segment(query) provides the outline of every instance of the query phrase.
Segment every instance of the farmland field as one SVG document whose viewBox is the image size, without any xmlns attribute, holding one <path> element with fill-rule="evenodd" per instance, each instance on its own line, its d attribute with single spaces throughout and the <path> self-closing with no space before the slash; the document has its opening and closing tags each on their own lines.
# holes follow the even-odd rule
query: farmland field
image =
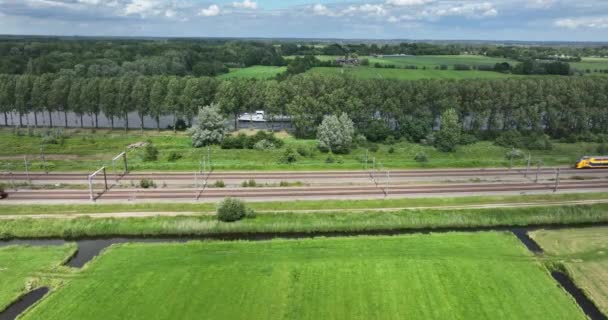
<svg viewBox="0 0 608 320">
<path fill-rule="evenodd" d="M 285 71 L 287 67 L 262 66 L 254 66 L 250 67 L 237 69 L 232 69 L 229 73 L 218 76 L 218 78 L 223 79 L 239 78 L 260 79 L 268 79 L 273 77 Z"/>
<path fill-rule="evenodd" d="M 58 266 L 66 259 L 70 256 L 75 249 L 71 244 L 64 246 L 38 247 L 13 246 L 0 248 L 0 310 L 4 310 L 9 304 L 21 295 L 25 293 L 28 283 L 34 286 L 41 284 L 37 279 L 42 273 L 51 271 L 54 267 Z"/>
<path fill-rule="evenodd" d="M 111 167 L 111 159 L 128 145 L 136 142 L 149 140 L 159 149 L 158 161 L 142 161 L 142 149 L 129 151 L 129 165 L 131 170 L 189 170 L 198 168 L 203 149 L 191 148 L 191 138 L 181 134 L 175 135 L 171 132 L 158 133 L 154 131 L 146 132 L 143 136 L 137 131 L 126 134 L 119 130 L 113 132 L 98 130 L 94 134 L 87 130 L 78 130 L 69 132 L 63 143 L 44 145 L 50 171 L 89 170 L 96 169 L 103 165 Z M 336 161 L 332 163 L 327 163 L 328 154 L 319 152 L 315 140 L 296 139 L 286 134 L 281 134 L 286 144 L 282 149 L 261 151 L 250 149 L 237 149 L 225 150 L 213 145 L 211 151 L 215 170 L 312 170 L 363 169 L 366 150 L 360 147 L 347 155 L 333 155 Z M 378 151 L 372 154 L 385 168 L 482 167 L 505 167 L 509 164 L 505 156 L 509 148 L 499 147 L 488 141 L 484 141 L 460 147 L 453 153 L 441 152 L 432 147 L 406 142 L 400 142 L 394 145 L 380 145 Z M 23 171 L 23 155 L 29 155 L 32 162 L 30 170 L 39 171 L 43 169 L 42 164 L 35 156 L 39 155 L 43 138 L 38 136 L 18 135 L 12 134 L 10 130 L 0 130 L 0 150 L 1 170 Z M 596 153 L 598 143 L 554 143 L 552 150 L 531 152 L 534 161 L 542 159 L 545 165 L 571 165 L 584 154 Z M 311 156 L 299 157 L 294 164 L 280 164 L 279 159 L 287 147 L 297 148 L 302 147 L 311 149 Z M 429 161 L 421 164 L 414 160 L 415 155 L 421 151 L 428 155 Z M 166 159 L 172 151 L 182 155 L 181 159 L 171 162 Z M 525 159 L 514 161 L 514 165 L 524 165 Z"/>
<path fill-rule="evenodd" d="M 595 72 L 595 70 L 608 70 L 608 58 L 600 58 L 584 57 L 581 62 L 575 62 L 569 63 L 573 68 L 579 70 L 584 71 L 588 69 L 592 72 Z"/>
<path fill-rule="evenodd" d="M 476 55 L 440 55 L 436 56 L 430 55 L 428 56 L 414 56 L 392 57 L 367 57 L 372 65 L 378 63 L 385 65 L 394 65 L 402 67 L 409 66 L 416 66 L 420 68 L 424 67 L 431 68 L 437 67 L 442 65 L 446 65 L 451 69 L 454 64 L 465 64 L 471 66 L 478 66 L 482 65 L 489 66 L 493 66 L 497 63 L 507 62 L 512 65 L 516 64 L 519 62 L 510 59 L 489 57 Z"/>
<path fill-rule="evenodd" d="M 556 285 L 541 264 L 510 234 L 488 232 L 475 234 L 460 233 L 382 237 L 372 237 L 296 240 L 278 240 L 262 242 L 194 242 L 186 244 L 129 244 L 112 247 L 26 314 L 22 319 L 105 319 L 279 319 L 472 319 L 489 318 L 512 319 L 585 319 L 584 315 L 569 296 Z"/>
<path fill-rule="evenodd" d="M 358 78 L 371 79 L 386 79 L 409 80 L 432 79 L 493 79 L 513 77 L 514 75 L 500 73 L 498 72 L 469 70 L 471 71 L 439 70 L 430 69 L 426 70 L 418 69 L 414 70 L 410 69 L 397 69 L 385 68 L 363 67 L 342 68 L 328 67 L 315 67 L 308 72 L 325 75 L 336 75 L 347 74 Z"/>
<path fill-rule="evenodd" d="M 555 260 L 563 264 L 578 286 L 584 290 L 604 314 L 608 316 L 608 227 L 598 227 L 594 228 L 559 230 L 543 230 L 532 233 L 531 235 L 543 248 L 550 259 Z"/>
</svg>

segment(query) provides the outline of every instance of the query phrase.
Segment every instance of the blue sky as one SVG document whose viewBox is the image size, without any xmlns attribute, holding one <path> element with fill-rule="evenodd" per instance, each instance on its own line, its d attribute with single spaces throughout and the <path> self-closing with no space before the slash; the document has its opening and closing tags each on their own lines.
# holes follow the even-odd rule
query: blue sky
<svg viewBox="0 0 608 320">
<path fill-rule="evenodd" d="M 0 0 L 0 34 L 144 36 L 225 37 L 295 37 L 328 38 L 407 39 L 443 39 L 591 41 L 608 41 L 608 0 L 380 0 L 355 1 L 305 0 L 105 0 Z"/>
</svg>

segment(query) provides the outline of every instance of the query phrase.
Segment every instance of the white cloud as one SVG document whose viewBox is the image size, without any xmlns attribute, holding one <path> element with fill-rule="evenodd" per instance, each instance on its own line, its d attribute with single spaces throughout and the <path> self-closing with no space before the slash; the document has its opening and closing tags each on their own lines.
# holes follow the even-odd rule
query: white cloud
<svg viewBox="0 0 608 320">
<path fill-rule="evenodd" d="M 414 6 L 423 5 L 432 2 L 432 0 L 387 0 L 387 4 L 395 6 Z"/>
<path fill-rule="evenodd" d="M 232 5 L 233 7 L 241 9 L 257 9 L 257 3 L 254 1 L 249 0 L 245 0 L 242 2 L 233 2 Z"/>
<path fill-rule="evenodd" d="M 554 22 L 554 25 L 558 27 L 573 29 L 584 28 L 599 29 L 603 29 L 608 28 L 608 16 L 599 16 L 597 17 L 587 17 L 571 18 L 559 19 Z"/>
<path fill-rule="evenodd" d="M 538 9 L 546 9 L 550 8 L 555 4 L 555 0 L 530 0 L 526 5 L 527 8 Z"/>
<path fill-rule="evenodd" d="M 498 11 L 491 2 L 476 3 L 472 3 L 462 2 L 464 3 L 450 4 L 449 3 L 428 8 L 419 13 L 419 16 L 427 19 L 434 20 L 444 17 L 451 16 L 461 16 L 471 18 L 493 17 L 498 15 Z"/>
<path fill-rule="evenodd" d="M 221 11 L 218 5 L 213 4 L 206 8 L 201 9 L 199 13 L 198 14 L 199 16 L 203 16 L 208 17 L 215 16 L 219 15 Z"/>
<path fill-rule="evenodd" d="M 315 4 L 312 8 L 312 10 L 315 15 L 324 16 L 336 16 L 336 14 L 327 7 L 325 5 L 319 4 Z"/>
</svg>

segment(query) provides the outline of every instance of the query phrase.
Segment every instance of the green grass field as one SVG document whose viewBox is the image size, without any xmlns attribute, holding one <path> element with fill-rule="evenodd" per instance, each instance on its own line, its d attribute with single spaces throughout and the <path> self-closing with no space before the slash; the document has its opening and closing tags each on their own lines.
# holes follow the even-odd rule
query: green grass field
<svg viewBox="0 0 608 320">
<path fill-rule="evenodd" d="M 5 309 L 12 302 L 29 290 L 34 289 L 40 286 L 49 285 L 40 279 L 50 275 L 51 272 L 70 256 L 71 256 L 75 249 L 75 245 L 66 245 L 64 246 L 34 247 L 18 246 L 0 247 L 0 311 Z"/>
<path fill-rule="evenodd" d="M 581 62 L 574 62 L 570 63 L 571 67 L 578 70 L 583 71 L 589 70 L 594 73 L 596 70 L 608 70 L 608 58 L 600 58 L 584 57 Z"/>
<path fill-rule="evenodd" d="M 43 319 L 104 319 L 256 319 L 475 319 L 488 318 L 511 319 L 586 319 L 572 299 L 555 284 L 541 264 L 511 235 L 496 233 L 464 234 L 450 234 L 298 240 L 277 240 L 265 242 L 218 242 L 178 244 L 129 244 L 112 247 L 59 289 L 27 313 L 22 320 Z"/>
<path fill-rule="evenodd" d="M 270 79 L 283 72 L 286 71 L 286 67 L 262 66 L 252 66 L 252 67 L 232 69 L 229 73 L 218 76 L 217 78 L 222 79 L 243 78 L 256 79 Z"/>
<path fill-rule="evenodd" d="M 562 264 L 578 286 L 583 289 L 605 315 L 608 315 L 608 227 L 597 227 L 595 228 L 556 230 L 542 230 L 534 232 L 531 235 L 544 249 L 548 258 Z"/>
<path fill-rule="evenodd" d="M 512 65 L 517 64 L 517 61 L 503 58 L 498 58 L 475 55 L 430 55 L 426 56 L 415 56 L 393 57 L 367 57 L 372 65 L 376 63 L 384 65 L 393 65 L 401 67 L 410 66 L 433 68 L 443 65 L 447 65 L 449 69 L 453 69 L 453 65 L 458 64 L 465 64 L 471 66 L 478 66 L 482 65 L 487 66 L 493 66 L 497 63 L 501 63 L 506 62 Z"/>
<path fill-rule="evenodd" d="M 442 70 L 425 70 L 419 69 L 415 70 L 403 69 L 391 69 L 368 67 L 334 68 L 333 67 L 316 67 L 307 72 L 323 75 L 351 75 L 358 78 L 371 79 L 386 79 L 409 80 L 432 79 L 451 79 L 455 80 L 466 79 L 493 79 L 513 77 L 514 75 L 500 73 L 496 72 L 478 71 L 474 70 L 468 71 Z"/>
<path fill-rule="evenodd" d="M 125 135 L 122 131 L 99 130 L 95 133 L 85 130 L 71 132 L 63 144 L 47 144 L 44 148 L 50 171 L 93 171 L 104 165 L 111 169 L 111 159 L 125 149 L 127 145 L 137 142 L 150 140 L 159 150 L 158 161 L 142 162 L 143 150 L 132 150 L 128 153 L 130 170 L 188 171 L 198 169 L 199 162 L 206 150 L 192 148 L 190 137 L 182 134 L 175 135 L 171 132 L 146 131 L 143 136 L 137 131 L 132 131 Z M 346 155 L 334 155 L 334 163 L 327 163 L 327 154 L 318 152 L 316 140 L 300 140 L 287 136 L 285 140 L 285 146 L 280 149 L 263 151 L 253 150 L 224 150 L 215 145 L 211 150 L 214 170 L 333 170 L 364 169 L 365 149 L 359 148 Z M 369 159 L 375 157 L 380 168 L 436 168 L 507 167 L 510 163 L 506 158 L 507 148 L 497 146 L 490 142 L 481 142 L 459 147 L 455 153 L 439 152 L 432 147 L 403 142 L 392 145 L 380 145 L 378 152 L 369 152 Z M 43 167 L 39 157 L 42 138 L 37 136 L 15 135 L 8 129 L 2 129 L 0 133 L 0 168 L 3 172 L 14 171 L 24 171 L 23 162 L 23 155 L 29 155 L 31 163 L 30 171 L 42 171 Z M 531 151 L 533 163 L 541 159 L 545 165 L 571 165 L 583 155 L 597 152 L 597 143 L 579 143 L 573 144 L 555 143 L 552 151 Z M 279 160 L 287 147 L 297 148 L 299 146 L 306 147 L 315 152 L 309 157 L 299 156 L 294 164 L 280 164 Z M 420 152 L 425 152 L 430 160 L 426 163 L 419 163 L 414 160 L 415 155 Z M 183 158 L 173 162 L 166 160 L 171 152 L 179 153 Z M 525 159 L 515 160 L 514 165 L 524 166 Z M 392 146 L 394 153 L 388 152 Z"/>
<path fill-rule="evenodd" d="M 296 232 L 303 233 L 326 232 L 368 232 L 390 230 L 414 230 L 444 228 L 463 228 L 545 225 L 552 224 L 608 223 L 608 204 L 588 205 L 545 207 L 476 209 L 454 209 L 434 210 L 428 209 L 404 210 L 385 212 L 372 209 L 352 212 L 348 210 L 328 212 L 321 211 L 312 213 L 298 214 L 289 211 L 285 212 L 260 214 L 253 218 L 249 218 L 233 223 L 219 222 L 215 216 L 209 215 L 193 216 L 133 218 L 95 218 L 85 217 L 73 218 L 59 217 L 48 219 L 29 218 L 7 219 L 0 219 L 0 239 L 60 237 L 66 238 L 91 237 L 101 237 L 109 235 L 134 236 L 211 236 L 215 235 L 260 233 L 269 234 Z"/>
</svg>

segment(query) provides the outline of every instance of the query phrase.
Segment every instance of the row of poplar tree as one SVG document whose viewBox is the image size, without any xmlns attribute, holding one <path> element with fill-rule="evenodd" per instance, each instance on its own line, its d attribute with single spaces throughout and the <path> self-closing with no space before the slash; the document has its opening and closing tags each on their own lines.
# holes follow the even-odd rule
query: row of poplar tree
<svg viewBox="0 0 608 320">
<path fill-rule="evenodd" d="M 508 130 L 516 130 L 523 134 L 545 133 L 555 138 L 608 134 L 608 77 L 543 77 L 488 80 L 430 80 L 404 81 L 380 79 L 358 79 L 353 77 L 304 74 L 293 76 L 283 81 L 238 79 L 222 80 L 206 77 L 134 76 L 87 78 L 74 77 L 67 74 L 45 74 L 40 76 L 24 75 L 0 75 L 0 113 L 14 112 L 24 115 L 30 113 L 57 112 L 82 114 L 105 115 L 112 121 L 116 118 L 124 119 L 129 112 L 138 112 L 142 129 L 144 115 L 158 120 L 161 115 L 174 115 L 174 119 L 183 118 L 189 123 L 201 106 L 217 103 L 226 116 L 237 118 L 239 113 L 265 109 L 269 121 L 280 115 L 291 117 L 297 136 L 312 137 L 325 115 L 347 113 L 354 123 L 357 130 L 369 137 L 381 138 L 389 135 L 420 141 L 437 128 L 442 113 L 449 108 L 457 112 L 462 131 L 473 135 L 492 137 Z"/>
</svg>

